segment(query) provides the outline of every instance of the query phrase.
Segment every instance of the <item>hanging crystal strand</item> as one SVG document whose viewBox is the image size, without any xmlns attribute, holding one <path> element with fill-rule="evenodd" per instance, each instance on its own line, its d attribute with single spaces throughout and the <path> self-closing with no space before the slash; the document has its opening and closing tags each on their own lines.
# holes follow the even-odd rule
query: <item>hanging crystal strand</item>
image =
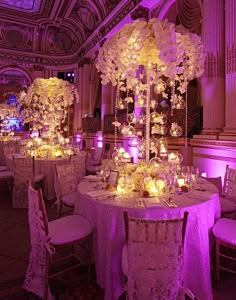
<svg viewBox="0 0 236 300">
<path fill-rule="evenodd" d="M 127 102 L 126 109 L 126 118 L 128 123 L 129 123 L 128 121 L 129 107 L 128 109 L 129 103 L 130 102 Z M 128 93 L 129 95 L 128 90 L 128 88 L 126 91 L 126 98 L 128 98 Z"/>
<path fill-rule="evenodd" d="M 171 81 L 171 98 L 172 100 L 175 94 L 175 81 L 174 79 L 172 83 L 172 79 Z M 174 108 L 173 109 L 173 104 L 171 101 L 171 116 L 173 116 L 173 112 Z"/>
<path fill-rule="evenodd" d="M 186 85 L 185 102 L 185 146 L 187 149 L 187 136 L 188 134 L 187 135 L 188 125 L 188 106 L 187 99 L 188 95 L 187 88 L 187 83 Z M 188 74 L 188 68 L 186 54 L 183 61 L 184 67 L 184 71 L 186 77 Z"/>
<path fill-rule="evenodd" d="M 185 99 L 185 147 L 187 147 L 187 138 L 188 122 L 188 105 L 187 101 L 188 95 L 187 89 L 186 88 Z"/>
<path fill-rule="evenodd" d="M 118 149 L 117 148 L 117 126 L 116 126 L 118 119 L 117 115 L 118 109 L 118 103 L 120 95 L 119 86 L 117 83 L 116 97 L 115 106 L 115 133 L 114 131 L 115 139 L 115 145 L 114 150 Z"/>
<path fill-rule="evenodd" d="M 145 144 L 146 150 L 146 162 L 149 162 L 150 158 L 150 82 L 149 67 L 147 67 L 146 75 L 147 89 L 146 109 L 146 129 L 145 127 L 146 133 L 146 146 Z"/>
<path fill-rule="evenodd" d="M 67 108 L 67 124 L 68 128 L 67 135 L 68 139 L 70 136 L 70 118 L 69 105 Z"/>
</svg>

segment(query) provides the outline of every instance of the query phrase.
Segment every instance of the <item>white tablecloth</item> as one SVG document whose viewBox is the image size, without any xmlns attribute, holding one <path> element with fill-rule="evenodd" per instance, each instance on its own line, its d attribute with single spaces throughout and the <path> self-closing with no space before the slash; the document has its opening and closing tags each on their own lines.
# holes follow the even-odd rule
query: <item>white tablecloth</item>
<svg viewBox="0 0 236 300">
<path fill-rule="evenodd" d="M 116 300 L 124 291 L 125 278 L 122 270 L 121 263 L 122 249 L 125 242 L 125 232 L 123 218 L 123 211 L 127 210 L 131 216 L 159 219 L 182 217 L 185 210 L 189 212 L 185 242 L 184 265 L 184 274 L 185 286 L 191 289 L 199 300 L 212 300 L 212 293 L 210 273 L 210 246 L 211 230 L 215 222 L 220 216 L 220 206 L 219 197 L 215 187 L 210 183 L 204 180 L 198 183 L 197 188 L 204 188 L 206 191 L 193 190 L 187 193 L 183 193 L 172 197 L 173 201 L 179 206 L 175 208 L 170 208 L 163 202 L 154 204 L 155 198 L 146 199 L 152 203 L 149 207 L 143 205 L 144 202 L 136 199 L 118 199 L 110 197 L 104 198 L 104 191 L 100 191 L 101 187 L 98 182 L 91 179 L 85 179 L 78 185 L 78 198 L 75 207 L 75 213 L 79 213 L 87 217 L 93 223 L 95 228 L 94 239 L 94 251 L 97 280 L 98 284 L 105 289 L 105 300 Z M 94 192 L 86 193 L 95 189 L 99 197 L 95 197 Z"/>
<path fill-rule="evenodd" d="M 45 175 L 45 178 L 43 186 L 43 193 L 46 200 L 52 200 L 56 198 L 56 195 L 54 185 L 55 165 L 60 165 L 65 164 L 70 162 L 69 158 L 46 159 L 37 159 L 39 158 L 35 159 L 35 174 L 41 174 Z"/>
<path fill-rule="evenodd" d="M 52 200 L 56 198 L 56 195 L 54 187 L 54 179 L 55 165 L 60 165 L 65 164 L 70 162 L 69 158 L 46 159 L 44 159 L 36 158 L 34 163 L 35 165 L 35 175 L 41 174 L 45 175 L 45 178 L 43 186 L 43 193 L 46 200 Z M 13 161 L 12 157 L 8 157 L 7 160 L 7 165 L 9 169 L 13 171 L 14 167 L 13 166 Z"/>
</svg>

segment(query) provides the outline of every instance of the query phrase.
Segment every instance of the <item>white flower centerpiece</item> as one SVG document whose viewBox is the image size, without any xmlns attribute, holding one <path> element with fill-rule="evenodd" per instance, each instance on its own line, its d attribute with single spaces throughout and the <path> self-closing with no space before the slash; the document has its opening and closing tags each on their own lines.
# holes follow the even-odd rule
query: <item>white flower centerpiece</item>
<svg viewBox="0 0 236 300">
<path fill-rule="evenodd" d="M 148 197 L 151 196 L 161 196 L 169 192 L 166 185 L 166 176 L 170 174 L 170 164 L 164 164 L 160 161 L 158 164 L 154 162 L 148 162 L 140 161 L 135 164 L 127 164 L 118 166 L 117 170 L 119 171 L 120 176 L 118 182 L 117 190 L 123 193 L 131 193 L 136 190 L 142 196 Z M 125 184 L 120 188 L 120 180 Z"/>
<path fill-rule="evenodd" d="M 106 84 L 110 82 L 117 87 L 116 107 L 122 109 L 126 107 L 129 102 L 134 101 L 129 95 L 130 90 L 134 95 L 135 103 L 139 106 L 144 107 L 146 111 L 146 116 L 139 116 L 146 125 L 145 144 L 146 161 L 149 161 L 150 149 L 150 132 L 160 134 L 165 134 L 164 125 L 161 117 L 155 119 L 158 121 L 150 129 L 150 109 L 155 101 L 151 101 L 150 89 L 152 88 L 155 93 L 161 95 L 162 98 L 168 98 L 167 90 L 171 90 L 171 109 L 183 108 L 183 99 L 182 95 L 187 91 L 188 82 L 194 78 L 199 77 L 203 74 L 204 68 L 205 52 L 199 36 L 190 32 L 182 26 L 171 23 L 165 20 L 152 19 L 148 21 L 142 20 L 137 20 L 132 23 L 126 25 L 112 37 L 105 42 L 99 51 L 97 63 L 97 68 L 101 72 L 102 84 Z M 115 116 L 114 127 L 122 127 L 121 132 L 128 136 L 135 134 L 133 116 L 125 127 L 120 124 Z M 128 93 L 126 99 L 120 99 L 120 91 Z M 114 130 L 116 135 L 117 129 Z M 177 134 L 181 133 L 180 129 Z"/>
<path fill-rule="evenodd" d="M 45 148 L 55 148 L 55 144 L 60 145 L 61 147 L 60 152 L 56 146 L 58 151 L 49 151 L 50 156 L 54 156 L 53 152 L 64 154 L 63 145 L 67 143 L 69 139 L 63 137 L 63 132 L 68 131 L 68 126 L 66 122 L 68 114 L 68 107 L 74 103 L 74 101 L 79 101 L 79 95 L 75 86 L 67 81 L 62 80 L 54 77 L 47 79 L 39 78 L 35 79 L 28 89 L 21 92 L 17 98 L 18 106 L 23 123 L 30 123 L 32 127 L 32 130 L 39 130 L 42 134 L 42 143 L 36 142 L 38 156 L 42 155 L 45 155 Z M 60 128 L 64 122 L 64 128 Z M 36 153 L 36 151 L 32 151 L 32 155 Z M 41 146 L 42 151 L 39 150 Z"/>
</svg>

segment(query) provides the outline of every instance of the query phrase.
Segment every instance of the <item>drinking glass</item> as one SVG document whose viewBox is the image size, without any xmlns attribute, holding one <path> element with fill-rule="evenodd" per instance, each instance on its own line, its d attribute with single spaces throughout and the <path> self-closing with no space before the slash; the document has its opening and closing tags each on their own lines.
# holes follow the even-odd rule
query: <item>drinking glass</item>
<svg viewBox="0 0 236 300">
<path fill-rule="evenodd" d="M 120 176 L 120 177 L 118 181 L 118 184 L 121 189 L 121 193 L 123 197 L 124 196 L 124 192 L 126 185 L 127 181 L 126 183 L 126 177 L 127 176 L 124 175 Z"/>
<path fill-rule="evenodd" d="M 169 194 L 175 194 L 176 177 L 176 176 L 171 174 L 167 176 L 166 175 L 165 182 L 168 195 Z"/>
<path fill-rule="evenodd" d="M 96 174 L 99 176 L 103 175 L 101 173 L 101 166 L 97 166 L 96 169 Z"/>
<path fill-rule="evenodd" d="M 106 168 L 104 168 L 103 173 L 104 182 L 107 181 L 110 174 L 110 170 Z"/>
</svg>

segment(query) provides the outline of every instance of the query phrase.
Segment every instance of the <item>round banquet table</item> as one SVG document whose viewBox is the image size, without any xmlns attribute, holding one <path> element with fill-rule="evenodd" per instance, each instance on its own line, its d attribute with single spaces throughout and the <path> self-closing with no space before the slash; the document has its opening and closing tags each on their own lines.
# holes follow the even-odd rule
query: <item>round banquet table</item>
<svg viewBox="0 0 236 300">
<path fill-rule="evenodd" d="M 43 185 L 43 193 L 46 200 L 52 200 L 56 198 L 56 194 L 54 186 L 55 165 L 60 165 L 65 164 L 70 162 L 69 156 L 65 158 L 57 158 L 53 159 L 41 158 L 36 158 L 34 159 L 35 175 L 41 174 L 45 175 L 45 177 Z M 7 157 L 7 166 L 12 172 L 14 168 L 12 156 L 8 156 L 10 157 Z"/>
<path fill-rule="evenodd" d="M 189 212 L 185 239 L 184 260 L 184 285 L 190 289 L 199 300 L 212 300 L 212 291 L 210 273 L 210 249 L 213 245 L 213 240 L 211 234 L 211 230 L 215 222 L 220 216 L 220 204 L 218 192 L 216 187 L 204 179 L 200 178 L 196 186 L 189 192 L 170 196 L 177 207 L 169 207 L 168 203 L 157 198 L 121 197 L 114 196 L 111 192 L 102 190 L 102 183 L 97 180 L 97 176 L 87 176 L 78 186 L 78 197 L 75 206 L 75 214 L 81 214 L 88 218 L 94 225 L 94 236 L 93 245 L 97 279 L 98 284 L 105 289 L 105 300 L 116 300 L 124 291 L 125 281 L 125 277 L 122 270 L 122 249 L 125 243 L 125 231 L 123 219 L 123 211 L 127 210 L 130 216 L 147 218 L 152 219 L 166 219 L 183 217 L 184 210 Z"/>
<path fill-rule="evenodd" d="M 44 174 L 45 178 L 43 186 L 43 193 L 46 200 L 52 200 L 56 198 L 56 194 L 54 186 L 55 166 L 56 165 L 61 165 L 66 164 L 70 162 L 70 160 L 67 156 L 66 158 L 46 159 L 35 158 L 35 174 Z"/>
</svg>

